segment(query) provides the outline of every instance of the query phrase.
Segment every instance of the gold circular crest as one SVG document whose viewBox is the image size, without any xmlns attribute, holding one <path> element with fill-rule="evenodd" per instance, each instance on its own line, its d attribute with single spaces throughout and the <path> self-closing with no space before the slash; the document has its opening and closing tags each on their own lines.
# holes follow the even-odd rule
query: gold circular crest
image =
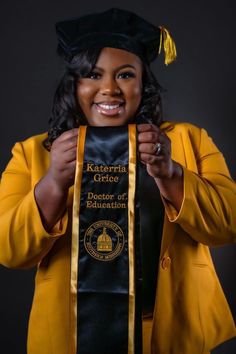
<svg viewBox="0 0 236 354">
<path fill-rule="evenodd" d="M 85 248 L 90 255 L 94 258 L 100 261 L 110 261 L 114 259 L 119 256 L 123 249 L 124 245 L 124 234 L 121 228 L 115 223 L 111 221 L 107 220 L 101 220 L 96 222 L 89 226 L 85 233 L 84 244 Z"/>
</svg>

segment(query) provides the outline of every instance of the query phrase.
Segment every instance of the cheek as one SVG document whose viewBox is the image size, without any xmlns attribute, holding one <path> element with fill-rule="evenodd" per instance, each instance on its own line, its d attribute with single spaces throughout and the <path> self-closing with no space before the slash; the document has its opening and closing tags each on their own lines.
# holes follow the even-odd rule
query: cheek
<svg viewBox="0 0 236 354">
<path fill-rule="evenodd" d="M 142 90 L 141 86 L 137 86 L 139 85 L 135 86 L 134 90 L 133 91 L 134 96 L 139 97 L 141 97 L 142 91 Z"/>
<path fill-rule="evenodd" d="M 135 102 L 137 107 L 140 104 L 142 95 L 142 86 L 139 84 L 135 85 L 134 85 L 130 91 L 130 92 L 129 96 L 133 103 L 134 104 Z"/>
<path fill-rule="evenodd" d="M 79 85 L 76 92 L 76 95 L 78 102 L 80 105 L 89 104 L 91 99 L 93 95 L 91 87 L 89 87 L 86 85 Z"/>
</svg>

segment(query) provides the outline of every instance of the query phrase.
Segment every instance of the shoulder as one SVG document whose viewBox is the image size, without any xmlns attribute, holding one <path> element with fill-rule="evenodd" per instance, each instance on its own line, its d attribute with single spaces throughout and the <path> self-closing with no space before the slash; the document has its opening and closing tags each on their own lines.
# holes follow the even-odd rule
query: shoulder
<svg viewBox="0 0 236 354">
<path fill-rule="evenodd" d="M 14 149 L 20 149 L 27 153 L 33 150 L 36 152 L 36 151 L 43 152 L 44 150 L 47 151 L 43 145 L 44 140 L 47 138 L 47 133 L 43 133 L 33 136 L 30 137 L 26 139 L 15 143 L 13 150 L 14 152 Z"/>
<path fill-rule="evenodd" d="M 195 156 L 196 159 L 200 161 L 203 158 L 207 156 L 213 156 L 222 155 L 222 154 L 215 143 L 212 138 L 205 129 L 193 124 L 184 122 L 168 122 L 166 121 L 160 126 L 171 140 L 172 141 L 172 145 L 176 150 L 183 149 L 185 155 Z"/>
<path fill-rule="evenodd" d="M 20 161 L 28 166 L 29 169 L 37 160 L 37 162 L 45 160 L 47 160 L 49 154 L 45 147 L 43 145 L 44 140 L 47 138 L 47 133 L 43 133 L 28 138 L 22 141 L 16 142 L 12 150 L 13 159 L 19 161 Z"/>
<path fill-rule="evenodd" d="M 208 142 L 212 143 L 212 140 L 205 129 L 191 123 L 185 122 L 175 122 L 165 121 L 161 124 L 161 128 L 170 138 L 172 140 L 178 139 L 180 136 L 183 144 L 189 143 L 195 147 L 200 148 L 201 145 L 206 143 Z"/>
<path fill-rule="evenodd" d="M 43 148 L 43 142 L 47 137 L 47 132 L 32 136 L 26 139 L 16 143 L 16 144 L 20 144 L 26 148 L 33 146 L 37 146 L 37 144 L 40 148 L 41 144 Z"/>
<path fill-rule="evenodd" d="M 184 134 L 185 133 L 199 135 L 197 134 L 201 134 L 202 128 L 198 127 L 198 126 L 188 122 L 180 122 L 164 121 L 161 125 L 161 127 L 159 127 L 167 133 L 171 131 Z"/>
</svg>

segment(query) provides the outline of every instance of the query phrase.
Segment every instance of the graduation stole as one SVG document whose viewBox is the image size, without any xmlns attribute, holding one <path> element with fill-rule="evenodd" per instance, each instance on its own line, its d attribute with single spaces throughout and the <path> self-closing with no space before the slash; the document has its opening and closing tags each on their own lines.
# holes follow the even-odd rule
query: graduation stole
<svg viewBox="0 0 236 354">
<path fill-rule="evenodd" d="M 70 354 L 142 354 L 142 312 L 140 304 L 140 247 L 136 192 L 136 125 L 132 125 L 117 127 L 94 127 L 80 126 L 78 135 L 77 162 L 74 190 L 71 262 L 71 343 Z"/>
</svg>

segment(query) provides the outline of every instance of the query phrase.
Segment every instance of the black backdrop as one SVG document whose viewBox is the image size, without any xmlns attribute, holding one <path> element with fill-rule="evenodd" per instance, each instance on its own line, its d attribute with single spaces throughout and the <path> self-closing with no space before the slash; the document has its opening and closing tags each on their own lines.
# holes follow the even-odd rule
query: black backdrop
<svg viewBox="0 0 236 354">
<path fill-rule="evenodd" d="M 56 43 L 54 23 L 59 20 L 88 13 L 92 11 L 102 11 L 112 7 L 119 7 L 136 12 L 152 22 L 165 25 L 172 33 L 176 41 L 178 53 L 178 61 L 169 67 L 164 67 L 162 60 L 157 61 L 152 67 L 163 87 L 167 89 L 164 98 L 165 118 L 178 121 L 188 121 L 206 128 L 225 156 L 232 175 L 236 179 L 235 118 L 236 109 L 235 88 L 236 84 L 235 65 L 236 60 L 235 37 L 235 1 L 193 1 L 171 1 L 141 0 L 140 2 L 123 0 L 115 1 L 99 0 L 87 0 L 83 2 L 68 0 L 39 1 L 35 0 L 10 0 L 1 2 L 0 17 L 0 46 L 1 92 L 0 99 L 1 135 L 0 144 L 1 151 L 0 168 L 2 172 L 10 157 L 11 148 L 15 142 L 46 130 L 52 99 L 62 68 L 61 64 L 55 53 Z M 0 267 L 0 354 L 26 354 L 25 344 L 26 340 L 27 324 L 33 293 L 34 270 L 25 271 L 11 270 Z M 236 257 L 235 246 L 227 246 L 211 250 L 218 274 L 234 315 L 236 317 L 236 285 L 235 281 Z M 213 354 L 236 354 L 236 338 L 213 350 Z"/>
</svg>

